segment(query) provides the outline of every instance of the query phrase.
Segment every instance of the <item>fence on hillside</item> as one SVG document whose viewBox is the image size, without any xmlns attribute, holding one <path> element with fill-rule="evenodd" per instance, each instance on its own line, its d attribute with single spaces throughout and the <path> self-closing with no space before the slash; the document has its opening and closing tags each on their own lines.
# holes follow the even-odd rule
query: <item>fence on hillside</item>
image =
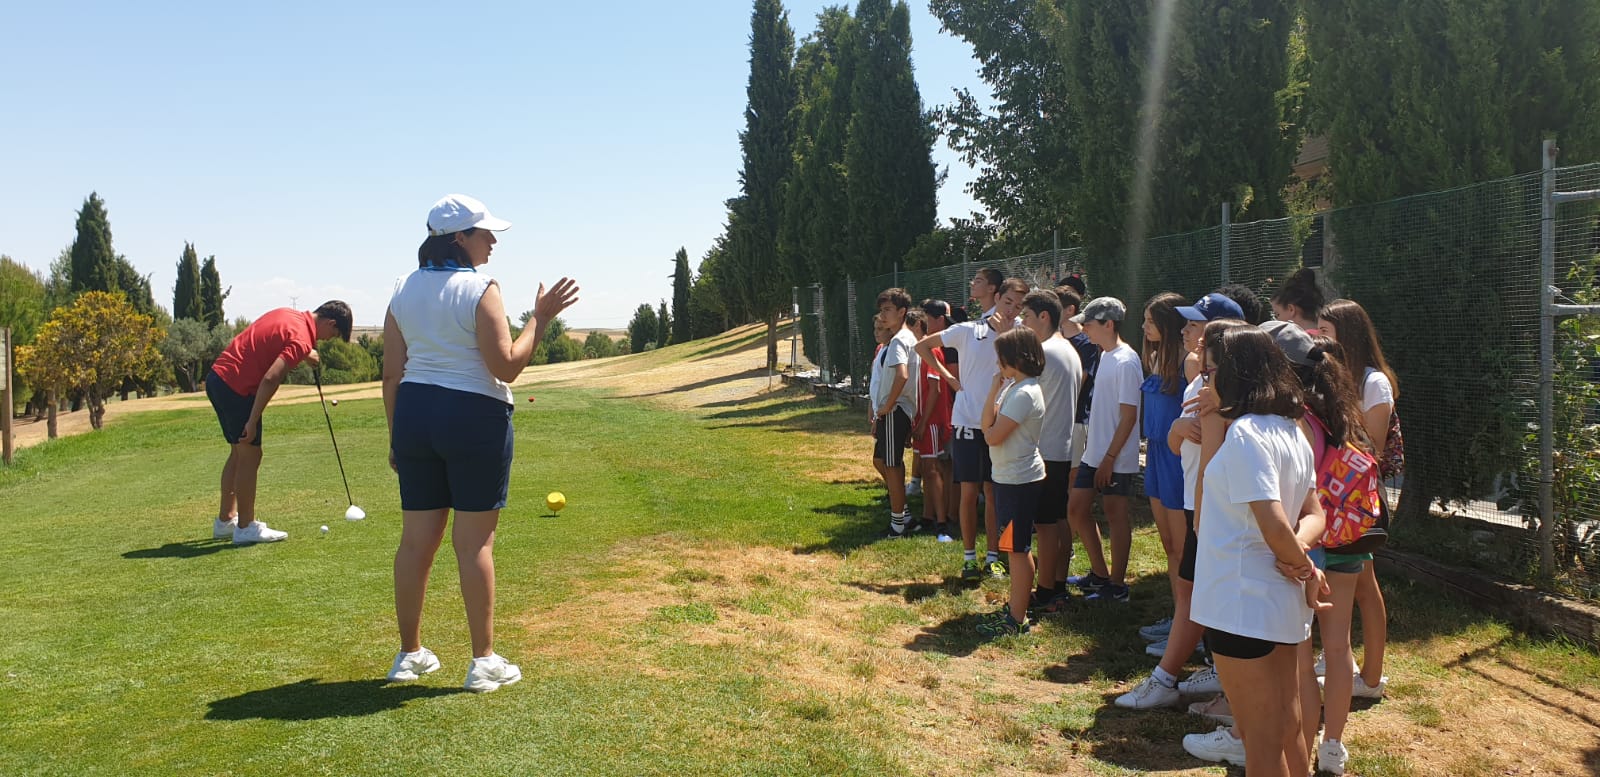
<svg viewBox="0 0 1600 777">
<path fill-rule="evenodd" d="M 1124 338 L 1138 347 L 1138 310 L 1155 292 L 1174 291 L 1192 299 L 1227 283 L 1243 283 L 1267 300 L 1285 276 L 1302 266 L 1316 268 L 1331 299 L 1342 296 L 1359 301 L 1372 317 L 1399 383 L 1397 405 L 1406 445 L 1407 473 L 1391 485 L 1399 503 L 1395 545 L 1448 563 L 1469 565 L 1592 600 L 1600 600 L 1600 380 L 1600 296 L 1594 279 L 1600 247 L 1600 164 L 1556 168 L 1393 201 L 1288 218 L 1231 224 L 1224 215 L 1221 226 L 1145 240 L 1117 288 L 1098 286 L 1086 251 L 1076 248 L 812 285 L 799 295 L 807 353 L 828 381 L 864 391 L 875 294 L 888 287 L 904 287 L 914 299 L 935 298 L 963 304 L 972 274 L 987 266 L 1047 288 L 1069 273 L 1083 274 L 1091 295 L 1115 293 L 1131 307 Z"/>
</svg>

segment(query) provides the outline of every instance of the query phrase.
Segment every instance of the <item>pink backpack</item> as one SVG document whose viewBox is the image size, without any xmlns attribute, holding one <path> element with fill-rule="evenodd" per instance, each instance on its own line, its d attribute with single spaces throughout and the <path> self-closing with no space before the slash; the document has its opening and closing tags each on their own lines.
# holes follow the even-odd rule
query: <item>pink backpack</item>
<svg viewBox="0 0 1600 777">
<path fill-rule="evenodd" d="M 1305 417 L 1313 432 L 1316 461 L 1316 487 L 1319 500 L 1326 514 L 1327 522 L 1321 544 L 1329 552 L 1348 555 L 1369 553 L 1387 542 L 1388 514 L 1382 503 L 1382 486 L 1378 463 L 1374 457 L 1348 441 L 1342 446 L 1334 447 L 1327 445 L 1327 429 L 1317 417 L 1308 411 Z"/>
</svg>

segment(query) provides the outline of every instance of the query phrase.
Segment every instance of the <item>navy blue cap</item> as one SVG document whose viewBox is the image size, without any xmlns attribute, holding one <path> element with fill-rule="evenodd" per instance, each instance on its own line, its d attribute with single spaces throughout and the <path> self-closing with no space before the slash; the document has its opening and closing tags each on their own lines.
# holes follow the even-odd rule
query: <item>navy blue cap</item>
<svg viewBox="0 0 1600 777">
<path fill-rule="evenodd" d="M 1200 299 L 1192 306 L 1181 306 L 1176 309 L 1185 319 L 1192 321 L 1209 321 L 1225 318 L 1244 319 L 1243 311 L 1236 302 L 1223 294 L 1214 292 Z"/>
</svg>

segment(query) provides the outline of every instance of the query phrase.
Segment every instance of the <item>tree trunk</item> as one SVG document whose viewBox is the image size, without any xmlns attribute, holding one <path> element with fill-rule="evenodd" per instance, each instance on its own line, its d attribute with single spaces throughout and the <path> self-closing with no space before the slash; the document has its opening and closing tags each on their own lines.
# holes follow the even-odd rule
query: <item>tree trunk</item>
<svg viewBox="0 0 1600 777">
<path fill-rule="evenodd" d="M 777 341 L 778 313 L 775 309 L 767 314 L 767 332 L 766 336 L 767 354 L 767 369 L 771 371 L 777 369 Z"/>
<path fill-rule="evenodd" d="M 92 429 L 99 430 L 103 427 L 103 418 L 105 411 L 104 399 L 100 395 L 98 390 L 94 389 L 89 392 L 87 396 L 87 402 L 90 424 Z"/>
<path fill-rule="evenodd" d="M 48 439 L 53 440 L 57 438 L 58 433 L 57 418 L 58 407 L 57 392 L 54 390 L 50 390 L 47 403 L 48 407 L 47 434 Z"/>
</svg>

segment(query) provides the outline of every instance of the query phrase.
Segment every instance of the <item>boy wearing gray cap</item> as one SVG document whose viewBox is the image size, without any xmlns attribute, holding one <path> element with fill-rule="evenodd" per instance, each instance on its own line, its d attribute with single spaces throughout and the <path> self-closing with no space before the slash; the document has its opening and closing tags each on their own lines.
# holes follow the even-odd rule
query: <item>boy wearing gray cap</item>
<svg viewBox="0 0 1600 777">
<path fill-rule="evenodd" d="M 1086 444 L 1069 499 L 1069 523 L 1086 548 L 1092 571 L 1073 580 L 1088 596 L 1093 601 L 1128 601 L 1129 591 L 1125 578 L 1132 540 L 1128 500 L 1133 490 L 1133 477 L 1139 470 L 1137 430 L 1144 372 L 1138 354 L 1119 338 L 1118 326 L 1126 314 L 1126 306 L 1114 297 L 1098 297 L 1086 304 L 1082 312 L 1072 319 L 1102 352 L 1096 377 L 1095 398 L 1090 411 Z M 1112 560 L 1108 567 L 1098 527 L 1091 517 L 1092 499 L 1099 492 L 1111 539 Z"/>
</svg>

